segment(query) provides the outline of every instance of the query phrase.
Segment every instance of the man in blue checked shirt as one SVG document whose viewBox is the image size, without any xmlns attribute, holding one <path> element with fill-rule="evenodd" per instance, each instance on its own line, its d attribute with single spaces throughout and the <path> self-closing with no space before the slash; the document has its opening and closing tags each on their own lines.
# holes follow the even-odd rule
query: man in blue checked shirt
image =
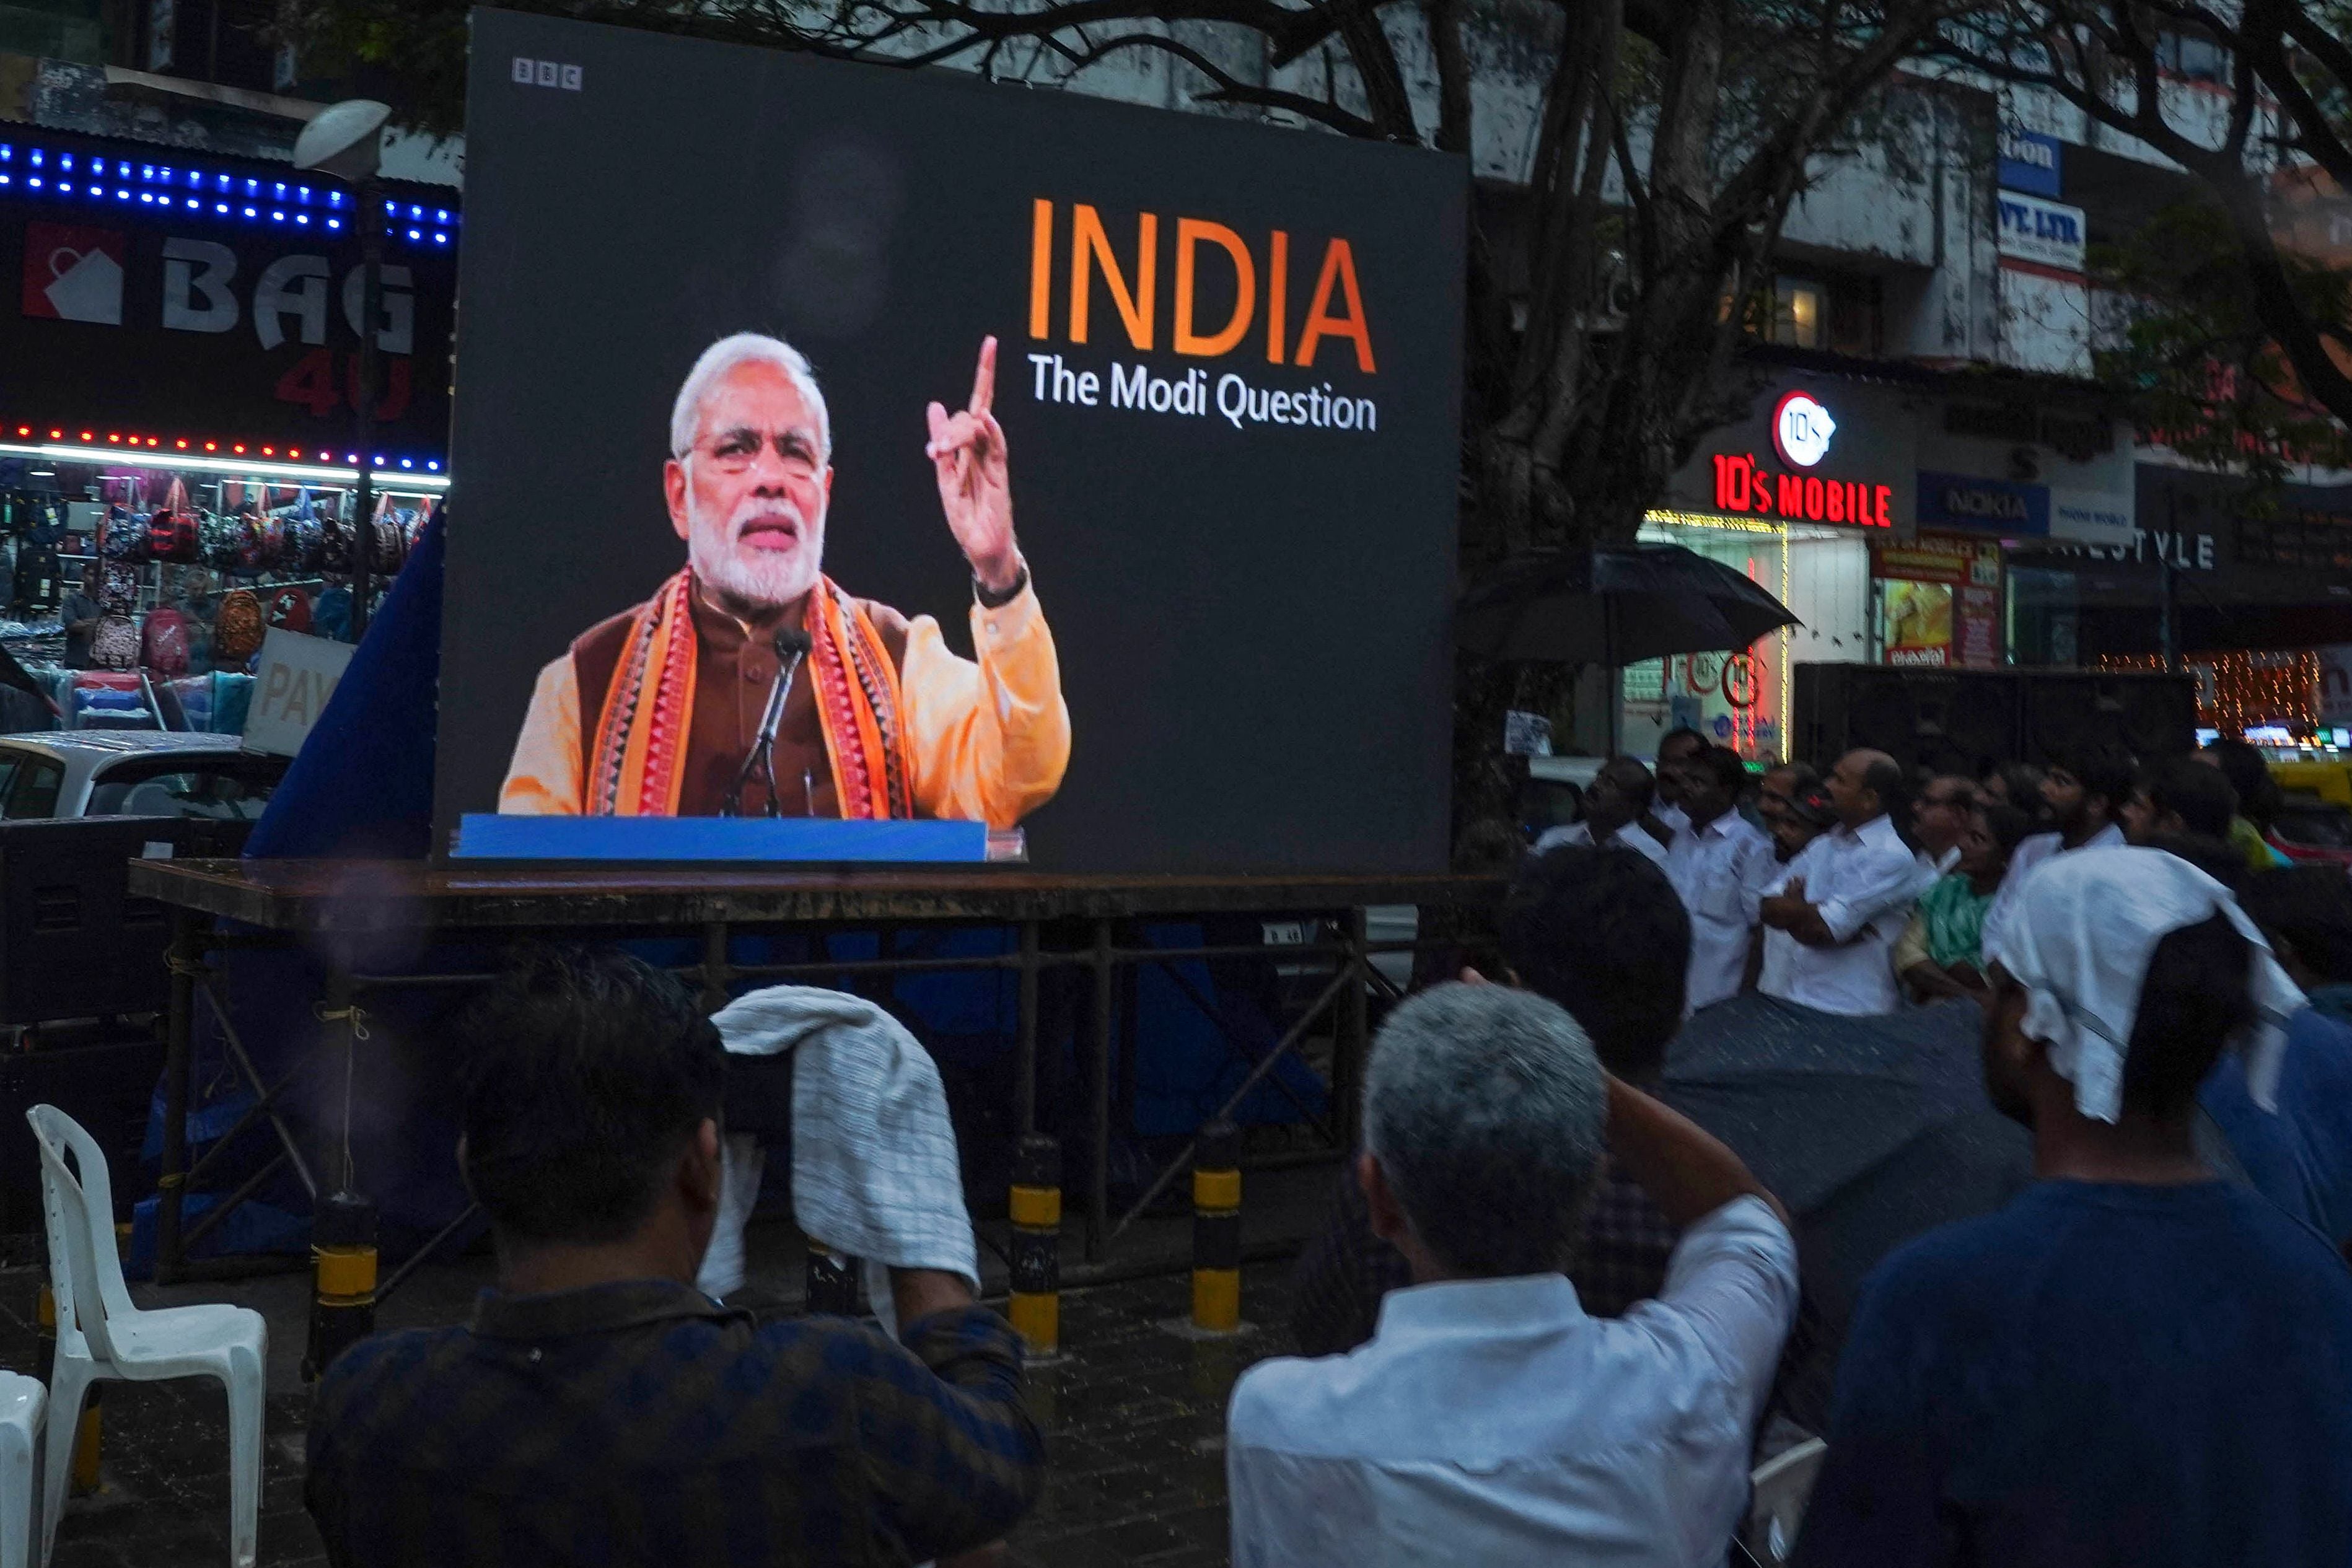
<svg viewBox="0 0 2352 1568">
<path fill-rule="evenodd" d="M 914 1563 L 995 1542 L 1035 1502 L 1045 1475 L 1041 1437 L 1022 1404 L 1018 1337 L 952 1273 L 893 1271 L 901 1342 L 846 1318 L 801 1318 L 758 1325 L 692 1288 L 717 1214 L 723 1051 L 718 1034 L 675 979 L 619 954 L 540 954 L 499 983 L 469 1017 L 460 1166 L 493 1224 L 500 1272 L 467 1326 L 377 1335 L 347 1351 L 322 1377 L 309 1436 L 308 1503 L 337 1568 L 414 1565 Z"/>
</svg>

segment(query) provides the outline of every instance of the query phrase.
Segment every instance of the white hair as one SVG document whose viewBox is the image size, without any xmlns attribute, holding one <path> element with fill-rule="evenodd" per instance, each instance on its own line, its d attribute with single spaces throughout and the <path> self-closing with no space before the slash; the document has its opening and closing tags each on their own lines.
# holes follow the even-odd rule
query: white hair
<svg viewBox="0 0 2352 1568">
<path fill-rule="evenodd" d="M 1568 1012 L 1547 999 L 1505 986 L 1449 984 L 1421 993 L 1390 1013 L 1372 1046 L 1364 1086 L 1363 1135 L 1419 1239 L 1445 1264 L 1474 1277 L 1500 1277 L 1562 1270 L 1573 1259 L 1601 1171 L 1606 1118 L 1606 1081 L 1586 1033 Z"/>
<path fill-rule="evenodd" d="M 750 363 L 771 364 L 782 372 L 815 413 L 821 460 L 830 461 L 831 435 L 828 406 L 806 357 L 778 338 L 745 331 L 717 340 L 702 352 L 682 383 L 673 408 L 669 445 L 673 457 L 684 458 L 694 446 L 703 401 L 718 382 L 740 366 Z"/>
</svg>

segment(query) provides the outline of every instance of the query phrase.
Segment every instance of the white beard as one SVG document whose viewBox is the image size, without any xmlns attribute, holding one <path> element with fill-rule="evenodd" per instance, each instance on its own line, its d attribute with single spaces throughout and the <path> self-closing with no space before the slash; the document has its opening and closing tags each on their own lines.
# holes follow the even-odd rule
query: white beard
<svg viewBox="0 0 2352 1568">
<path fill-rule="evenodd" d="M 821 568 L 824 518 L 822 509 L 812 525 L 793 503 L 751 498 L 738 507 L 735 518 L 714 520 L 689 507 L 689 561 L 698 580 L 745 603 L 777 609 L 797 601 L 814 587 Z M 789 552 L 753 550 L 748 561 L 734 548 L 740 528 L 754 518 L 774 512 L 786 513 L 802 525 L 800 547 Z"/>
</svg>

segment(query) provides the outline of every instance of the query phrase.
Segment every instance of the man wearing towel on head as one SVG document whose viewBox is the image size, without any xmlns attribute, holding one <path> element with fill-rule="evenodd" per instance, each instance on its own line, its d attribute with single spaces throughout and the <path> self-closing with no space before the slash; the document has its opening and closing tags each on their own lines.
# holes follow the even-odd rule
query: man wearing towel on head
<svg viewBox="0 0 2352 1568">
<path fill-rule="evenodd" d="M 1866 1282 L 1841 1361 L 1828 1452 L 1798 1543 L 1800 1564 L 2064 1564 L 2071 1568 L 2193 1568 L 2352 1563 L 2352 1275 L 2328 1243 L 2249 1188 L 2218 1179 L 2199 1157 L 2193 1134 L 2199 1087 L 2225 1049 L 2242 1051 L 2252 1098 L 2273 1109 L 2284 1023 L 2304 1000 L 2225 887 L 2160 850 L 2105 847 L 2053 859 L 2027 883 L 1989 956 L 1993 991 L 1983 1039 L 1987 1086 L 1996 1105 L 2032 1130 L 2038 1182 L 2000 1212 L 1942 1228 L 1894 1253 Z"/>
</svg>

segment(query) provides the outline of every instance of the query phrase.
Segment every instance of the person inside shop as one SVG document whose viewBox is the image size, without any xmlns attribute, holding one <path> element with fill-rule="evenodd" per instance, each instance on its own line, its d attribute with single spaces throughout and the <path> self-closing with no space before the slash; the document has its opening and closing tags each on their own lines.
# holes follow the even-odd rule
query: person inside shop
<svg viewBox="0 0 2352 1568">
<path fill-rule="evenodd" d="M 1573 825 L 1550 829 L 1535 841 L 1537 853 L 1562 846 L 1597 844 L 1631 850 L 1662 867 L 1666 862 L 1669 832 L 1652 812 L 1654 781 L 1648 769 L 1637 759 L 1620 757 L 1603 764 L 1584 796 L 1584 820 Z"/>
<path fill-rule="evenodd" d="M 1904 782 L 1900 766 L 1884 751 L 1854 750 L 1842 758 L 1826 782 L 1839 824 L 1808 845 L 1768 890 L 1758 909 L 1765 941 L 1758 988 L 1769 996 L 1820 1010 L 1851 1017 L 1892 1013 L 1901 1001 L 1892 960 L 1893 946 L 1905 929 L 1919 887 L 1918 862 L 1894 826 Z"/>
<path fill-rule="evenodd" d="M 1895 967 L 1913 998 L 1923 1003 L 1954 997 L 1983 1001 L 1990 994 L 1981 944 L 1983 920 L 2000 889 L 2010 857 L 2032 825 L 2023 813 L 2005 805 L 1990 805 L 1968 814 L 1953 870 L 1924 891 L 1895 950 Z"/>
<path fill-rule="evenodd" d="M 950 653 L 937 622 L 847 594 L 821 570 L 834 475 L 831 423 L 824 394 L 802 353 L 775 339 L 745 332 L 716 341 L 696 361 L 675 400 L 664 478 L 670 521 L 688 559 L 649 600 L 593 626 L 541 672 L 501 789 L 500 811 L 523 814 L 951 818 L 1010 828 L 1054 797 L 1065 773 L 1072 740 L 1055 650 L 1013 528 L 1005 434 L 992 412 L 997 340 L 983 340 L 968 405 L 953 413 L 930 403 L 927 447 L 948 528 L 973 573 L 971 630 L 977 663 Z"/>
<path fill-rule="evenodd" d="M 65 639 L 63 663 L 68 669 L 87 669 L 90 667 L 92 641 L 99 621 L 103 616 L 102 590 L 102 569 L 96 559 L 84 563 L 77 590 L 64 600 L 59 611 Z"/>
</svg>

